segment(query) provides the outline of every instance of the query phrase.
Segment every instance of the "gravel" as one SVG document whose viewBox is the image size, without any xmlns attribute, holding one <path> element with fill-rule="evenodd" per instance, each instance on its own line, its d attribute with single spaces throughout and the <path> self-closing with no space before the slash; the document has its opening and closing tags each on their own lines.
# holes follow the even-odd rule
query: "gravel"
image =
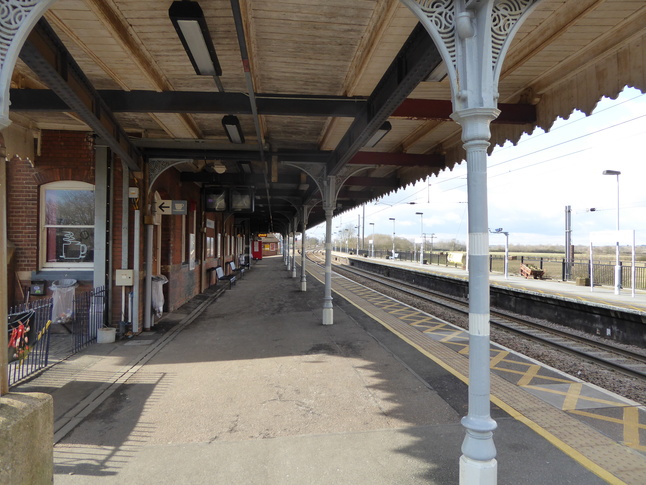
<svg viewBox="0 0 646 485">
<path fill-rule="evenodd" d="M 564 353 L 539 343 L 505 331 L 491 328 L 491 340 L 519 353 L 587 382 L 644 405 L 646 399 L 646 382 L 602 367 L 569 354 Z M 468 317 L 449 310 L 441 306 L 432 304 L 420 299 L 401 294 L 390 288 L 352 274 L 344 272 L 346 276 L 359 283 L 372 288 L 396 299 L 462 328 L 468 329 Z M 577 332 L 550 322 L 540 321 L 543 325 L 585 335 L 581 332 Z M 646 349 L 623 345 L 622 347 L 646 355 Z M 517 316 L 522 319 L 527 316 Z"/>
</svg>

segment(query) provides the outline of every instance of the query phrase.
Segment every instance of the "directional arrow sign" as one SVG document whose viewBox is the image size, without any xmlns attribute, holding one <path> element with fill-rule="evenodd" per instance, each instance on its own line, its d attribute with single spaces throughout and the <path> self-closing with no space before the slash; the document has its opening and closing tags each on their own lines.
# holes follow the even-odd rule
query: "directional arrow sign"
<svg viewBox="0 0 646 485">
<path fill-rule="evenodd" d="M 186 200 L 162 200 L 157 203 L 156 208 L 156 213 L 163 215 L 183 215 L 187 214 L 187 205 L 188 205 Z"/>
<path fill-rule="evenodd" d="M 171 210 L 172 206 L 172 200 L 161 200 L 156 205 L 156 210 L 157 214 L 167 215 L 171 215 L 172 214 Z"/>
</svg>

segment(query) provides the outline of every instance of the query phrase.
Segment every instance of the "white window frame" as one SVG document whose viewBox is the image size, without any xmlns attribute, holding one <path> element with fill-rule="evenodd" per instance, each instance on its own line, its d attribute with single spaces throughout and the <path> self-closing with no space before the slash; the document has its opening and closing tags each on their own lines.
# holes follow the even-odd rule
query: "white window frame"
<svg viewBox="0 0 646 485">
<path fill-rule="evenodd" d="M 58 181 L 40 185 L 40 191 L 39 224 L 39 267 L 44 270 L 69 269 L 90 269 L 94 268 L 94 262 L 81 262 L 77 263 L 67 262 L 47 262 L 47 228 L 59 226 L 45 224 L 46 216 L 46 192 L 49 190 L 86 190 L 95 192 L 95 185 L 86 182 L 76 181 Z M 95 229 L 95 224 L 91 225 L 80 225 L 74 227 Z M 93 209 L 92 219 L 94 220 L 95 214 Z"/>
</svg>

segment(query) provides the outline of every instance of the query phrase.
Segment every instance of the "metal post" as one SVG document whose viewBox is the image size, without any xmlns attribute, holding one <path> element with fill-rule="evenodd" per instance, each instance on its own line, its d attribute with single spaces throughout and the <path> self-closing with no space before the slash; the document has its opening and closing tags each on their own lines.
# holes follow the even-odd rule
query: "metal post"
<svg viewBox="0 0 646 485">
<path fill-rule="evenodd" d="M 490 309 L 488 259 L 489 246 L 488 235 L 487 190 L 487 151 L 490 135 L 489 123 L 500 113 L 496 108 L 471 108 L 452 113 L 452 118 L 462 125 L 462 138 L 466 152 L 467 168 L 469 243 L 468 255 L 469 287 L 469 404 L 468 415 L 461 420 L 467 432 L 462 446 L 463 455 L 460 460 L 461 483 L 496 483 L 497 472 L 496 449 L 493 440 L 493 433 L 497 425 L 490 415 L 490 375 L 489 364 L 490 358 L 489 325 Z"/>
<path fill-rule="evenodd" d="M 392 248 L 392 258 L 394 261 L 395 257 L 395 218 L 390 218 L 388 219 L 393 221 L 393 229 Z"/>
<path fill-rule="evenodd" d="M 305 292 L 307 287 L 306 282 L 306 276 L 305 263 L 306 259 L 305 255 L 306 247 L 306 236 L 307 212 L 307 207 L 304 206 L 302 209 L 302 216 L 303 226 L 302 230 L 301 261 L 301 279 L 300 277 L 301 285 L 301 291 Z"/>
<path fill-rule="evenodd" d="M 331 275 L 332 271 L 331 266 L 331 236 L 332 226 L 333 208 L 329 207 L 325 207 L 326 225 L 325 261 L 325 282 L 323 308 L 323 325 L 333 325 L 333 310 L 331 284 L 332 286 Z"/>
<path fill-rule="evenodd" d="M 571 274 L 571 264 L 572 262 L 570 258 L 571 234 L 572 233 L 571 224 L 571 206 L 567 205 L 565 208 L 565 260 L 564 277 L 564 281 L 569 281 Z"/>
<path fill-rule="evenodd" d="M 292 250 L 292 277 L 295 278 L 297 277 L 296 262 L 296 234 L 298 222 L 298 218 L 296 215 L 294 218 L 293 245 Z"/>
<path fill-rule="evenodd" d="M 325 265 L 325 283 L 323 303 L 322 322 L 323 325 L 333 325 L 332 283 L 332 256 L 331 251 L 332 247 L 331 240 L 333 215 L 336 203 L 336 177 L 332 176 L 327 176 L 320 181 L 319 185 L 323 199 L 323 207 L 326 219 Z"/>
<path fill-rule="evenodd" d="M 134 274 L 133 290 L 132 317 L 132 322 L 131 320 L 133 334 L 138 334 L 140 330 L 139 325 L 140 286 L 140 249 L 141 227 L 141 222 L 140 209 L 135 209 L 133 217 L 133 254 L 132 254 Z"/>
<path fill-rule="evenodd" d="M 0 145 L 2 145 L 0 152 L 0 268 L 3 268 L 0 274 L 0 321 L 7 322 L 8 305 L 7 294 L 8 296 L 7 265 L 7 242 L 6 183 L 6 161 L 4 141 L 0 134 Z M 4 322 L 0 334 L 0 396 L 9 393 L 8 376 L 8 337 Z"/>
<path fill-rule="evenodd" d="M 419 259 L 420 264 L 423 264 L 423 254 L 424 246 L 423 239 L 424 241 L 423 224 L 423 213 L 421 212 L 416 212 L 416 215 L 420 215 L 421 231 L 420 253 L 420 261 Z"/>
<path fill-rule="evenodd" d="M 153 250 L 153 232 L 154 226 L 151 224 L 147 224 L 145 233 L 146 239 L 145 243 L 146 247 L 145 274 L 145 299 L 144 322 L 144 330 L 148 332 L 151 328 L 152 308 L 152 290 Z"/>
<path fill-rule="evenodd" d="M 505 279 L 508 279 L 508 263 L 509 259 L 508 246 L 508 242 L 509 232 L 504 232 L 506 238 L 505 241 L 505 254 L 504 269 Z"/>
<path fill-rule="evenodd" d="M 361 224 L 361 217 L 358 213 L 357 235 L 357 253 L 355 254 L 359 255 L 360 246 L 360 242 Z"/>
<path fill-rule="evenodd" d="M 371 249 L 371 258 L 374 258 L 374 228 L 375 224 L 374 223 L 370 223 L 370 225 L 372 226 L 372 230 Z"/>
</svg>

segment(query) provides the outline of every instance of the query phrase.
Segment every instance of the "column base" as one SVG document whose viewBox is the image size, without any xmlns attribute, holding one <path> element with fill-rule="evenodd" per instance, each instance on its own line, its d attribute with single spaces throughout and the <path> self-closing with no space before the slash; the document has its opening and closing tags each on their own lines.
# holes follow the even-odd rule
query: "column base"
<svg viewBox="0 0 646 485">
<path fill-rule="evenodd" d="M 460 477 L 459 480 L 460 485 L 497 485 L 497 460 L 493 459 L 489 461 L 483 461 L 473 460 L 463 455 L 460 457 L 459 472 Z"/>
<path fill-rule="evenodd" d="M 306 281 L 301 281 L 301 290 L 302 292 L 306 292 L 307 290 L 307 286 Z"/>
<path fill-rule="evenodd" d="M 332 325 L 333 323 L 333 308 L 323 308 L 323 315 L 322 324 L 325 325 Z"/>
</svg>

